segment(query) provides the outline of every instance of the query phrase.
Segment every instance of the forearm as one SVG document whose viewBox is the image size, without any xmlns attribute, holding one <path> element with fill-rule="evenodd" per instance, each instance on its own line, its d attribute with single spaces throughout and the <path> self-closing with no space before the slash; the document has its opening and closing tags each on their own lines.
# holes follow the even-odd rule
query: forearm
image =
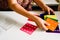
<svg viewBox="0 0 60 40">
<path fill-rule="evenodd" d="M 16 4 L 9 4 L 10 8 L 12 8 L 12 10 L 13 10 L 24 16 L 29 18 L 35 21 L 36 20 L 36 16 L 34 16 L 34 15 L 30 13 L 21 6 L 19 4 L 15 3 Z"/>
<path fill-rule="evenodd" d="M 34 1 L 37 5 L 43 9 L 43 8 L 47 6 L 42 0 L 34 0 Z"/>
</svg>

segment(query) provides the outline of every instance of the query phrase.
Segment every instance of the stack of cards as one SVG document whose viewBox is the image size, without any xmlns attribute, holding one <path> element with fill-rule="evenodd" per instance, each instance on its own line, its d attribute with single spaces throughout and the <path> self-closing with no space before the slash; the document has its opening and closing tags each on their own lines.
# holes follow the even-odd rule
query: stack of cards
<svg viewBox="0 0 60 40">
<path fill-rule="evenodd" d="M 48 17 L 49 18 L 53 20 L 58 21 L 56 15 L 45 15 L 44 18 L 45 21 Z"/>
<path fill-rule="evenodd" d="M 56 33 L 60 33 L 59 29 L 58 22 L 56 15 L 47 15 L 47 11 L 46 13 L 40 14 L 41 15 L 37 16 L 41 18 L 50 24 L 50 26 L 45 26 L 49 29 L 45 32 Z M 38 27 L 29 23 L 27 23 L 21 28 L 20 29 L 20 30 L 30 35 L 35 31 Z M 28 21 L 33 21 L 30 19 L 28 19 Z"/>
<path fill-rule="evenodd" d="M 58 22 L 56 15 L 52 15 L 40 14 L 40 17 L 45 20 L 52 25 L 49 27 L 50 26 L 46 26 L 50 29 L 45 32 L 49 32 L 58 33 L 60 33 L 59 29 Z M 53 21 L 53 22 L 52 23 L 52 21 Z M 53 26 L 55 27 L 52 27 Z"/>
<path fill-rule="evenodd" d="M 59 23 L 49 18 L 48 19 L 47 17 L 46 22 L 50 24 L 50 26 L 46 26 L 49 30 L 54 31 L 56 28 L 58 24 Z"/>
</svg>

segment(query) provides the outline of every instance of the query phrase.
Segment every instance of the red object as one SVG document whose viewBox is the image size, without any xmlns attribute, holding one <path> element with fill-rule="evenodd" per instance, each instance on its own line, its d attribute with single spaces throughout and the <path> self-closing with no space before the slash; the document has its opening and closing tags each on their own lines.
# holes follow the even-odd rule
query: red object
<svg viewBox="0 0 60 40">
<path fill-rule="evenodd" d="M 26 32 L 24 33 L 28 33 L 30 36 L 38 27 L 33 25 L 29 23 L 27 23 L 19 30 Z"/>
<path fill-rule="evenodd" d="M 28 19 L 28 21 L 33 21 L 30 19 Z"/>
</svg>

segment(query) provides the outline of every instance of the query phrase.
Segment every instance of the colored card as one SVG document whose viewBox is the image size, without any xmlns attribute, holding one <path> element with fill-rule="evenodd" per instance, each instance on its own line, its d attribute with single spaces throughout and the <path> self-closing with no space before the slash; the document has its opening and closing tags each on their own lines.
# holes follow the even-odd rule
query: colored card
<svg viewBox="0 0 60 40">
<path fill-rule="evenodd" d="M 60 33 L 60 30 L 56 30 L 52 31 L 51 30 L 47 30 L 46 32 L 51 33 Z"/>
<path fill-rule="evenodd" d="M 47 15 L 45 14 L 40 14 L 40 16 L 39 17 L 43 19 L 44 19 L 44 15 Z"/>
<path fill-rule="evenodd" d="M 59 23 L 49 18 L 47 18 L 46 21 L 47 22 L 51 25 L 50 26 L 46 26 L 49 30 L 53 31 L 57 28 L 58 24 Z"/>
<path fill-rule="evenodd" d="M 44 17 L 45 21 L 47 18 L 50 18 L 56 21 L 58 21 L 56 15 L 45 15 Z"/>
<path fill-rule="evenodd" d="M 45 32 L 54 33 L 60 33 L 59 26 L 57 26 L 57 27 L 54 31 L 48 30 Z"/>
<path fill-rule="evenodd" d="M 40 14 L 39 18 L 40 16 L 43 20 L 44 18 L 44 16 L 49 14 L 48 13 L 46 10 L 44 13 Z M 54 15 L 52 11 L 50 11 L 50 15 Z"/>
<path fill-rule="evenodd" d="M 59 25 L 58 25 L 55 30 L 59 30 Z"/>
<path fill-rule="evenodd" d="M 35 31 L 38 27 L 29 23 L 26 23 L 20 30 L 30 35 Z"/>
</svg>

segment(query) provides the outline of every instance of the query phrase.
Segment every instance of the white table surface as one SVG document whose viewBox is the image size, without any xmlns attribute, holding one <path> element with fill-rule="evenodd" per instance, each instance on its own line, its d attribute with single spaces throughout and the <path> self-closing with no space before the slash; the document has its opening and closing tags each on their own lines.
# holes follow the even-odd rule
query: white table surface
<svg viewBox="0 0 60 40">
<path fill-rule="evenodd" d="M 6 23 L 6 24 L 0 25 L 0 40 L 60 40 L 60 34 L 57 34 L 57 33 L 47 33 L 38 29 L 32 33 L 32 35 L 29 35 L 26 33 L 20 30 L 21 27 L 27 22 L 27 18 L 16 13 L 16 12 L 12 12 L 10 11 L 10 12 L 3 12 L 3 11 L 0 11 L 0 22 L 2 22 L 2 23 Z M 60 12 L 55 12 L 58 18 L 58 20 L 60 20 L 60 17 L 59 16 L 60 16 Z M 32 11 L 31 13 L 35 13 L 36 12 L 36 13 L 41 13 L 39 11 L 35 11 L 35 12 Z M 3 19 L 4 17 L 5 19 Z M 3 20 L 5 20 L 4 22 Z M 5 29 L 4 27 L 6 27 Z M 1 27 L 4 26 L 4 27 Z M 1 19 L 2 19 L 2 20 Z M 6 20 L 7 20 L 7 21 Z M 5 22 L 6 21 L 6 22 Z M 7 26 L 7 27 L 6 26 Z"/>
</svg>

